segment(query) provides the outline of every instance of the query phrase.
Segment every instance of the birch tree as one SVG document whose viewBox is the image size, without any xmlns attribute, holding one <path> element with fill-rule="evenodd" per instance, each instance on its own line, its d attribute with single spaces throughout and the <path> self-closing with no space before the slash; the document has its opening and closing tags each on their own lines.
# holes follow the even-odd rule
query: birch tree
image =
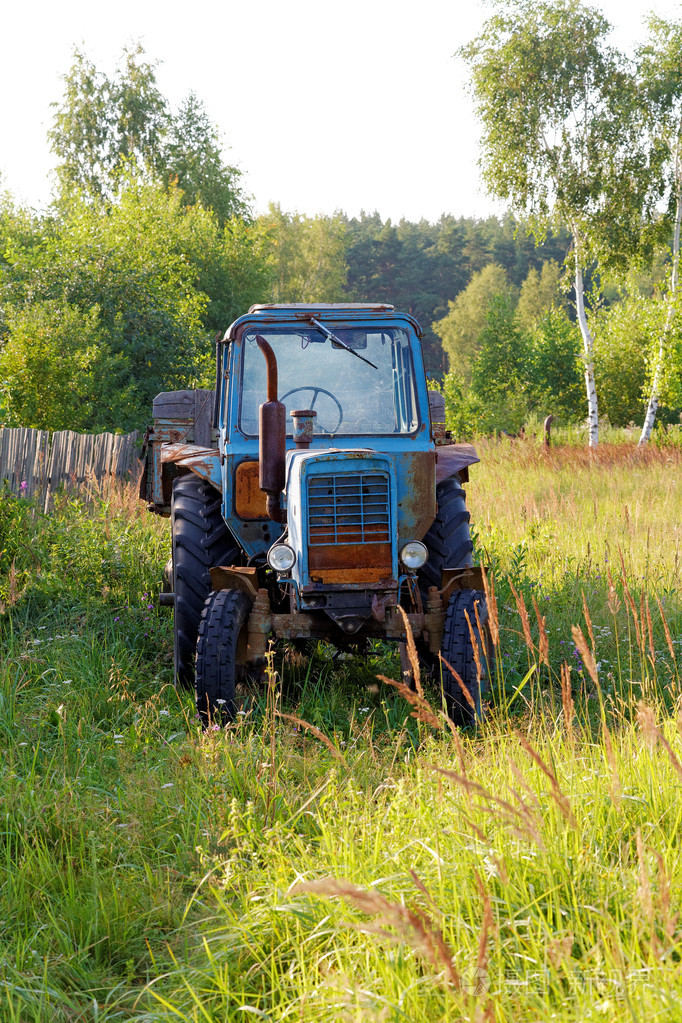
<svg viewBox="0 0 682 1023">
<path fill-rule="evenodd" d="M 649 441 L 653 428 L 663 385 L 678 296 L 680 251 L 680 231 L 682 220 L 682 22 L 667 22 L 652 15 L 649 19 L 650 39 L 639 52 L 639 69 L 642 93 L 645 97 L 652 142 L 652 165 L 656 167 L 657 159 L 663 162 L 660 182 L 667 192 L 668 206 L 664 221 L 672 232 L 670 275 L 665 300 L 665 315 L 654 359 L 650 393 L 639 443 L 640 447 Z"/>
<path fill-rule="evenodd" d="M 572 266 L 577 317 L 581 334 L 590 446 L 598 445 L 599 421 L 594 372 L 593 341 L 585 309 L 585 273 L 592 262 L 603 251 L 622 251 L 627 237 L 635 235 L 641 201 L 637 190 L 643 159 L 630 114 L 633 103 L 632 79 L 622 55 L 607 43 L 610 25 L 599 11 L 574 0 L 510 0 L 486 22 L 480 35 L 457 52 L 471 69 L 471 88 L 482 127 L 482 172 L 492 194 L 510 203 L 513 211 L 530 220 L 537 237 L 552 223 L 568 228 L 572 236 Z"/>
</svg>

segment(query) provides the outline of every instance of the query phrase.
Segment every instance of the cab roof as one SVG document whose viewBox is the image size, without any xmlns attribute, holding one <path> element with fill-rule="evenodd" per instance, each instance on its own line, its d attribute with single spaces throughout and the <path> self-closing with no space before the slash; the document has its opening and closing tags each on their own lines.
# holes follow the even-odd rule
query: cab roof
<svg viewBox="0 0 682 1023">
<path fill-rule="evenodd" d="M 422 331 L 416 320 L 408 314 L 396 311 L 393 305 L 385 303 L 292 303 L 286 304 L 275 303 L 252 305 L 247 313 L 234 321 L 226 331 L 223 341 L 230 341 L 236 338 L 242 327 L 248 323 L 285 323 L 289 321 L 308 321 L 312 318 L 330 321 L 353 321 L 357 322 L 370 320 L 389 321 L 407 321 L 415 330 L 418 338 L 422 338 Z"/>
<path fill-rule="evenodd" d="M 319 311 L 329 309 L 333 310 L 350 309 L 357 309 L 379 311 L 394 311 L 395 307 L 391 304 L 377 303 L 275 303 L 271 304 L 256 304 L 251 306 L 249 310 L 249 314 L 263 310 L 268 310 L 273 309 L 280 310 L 304 310 Z"/>
</svg>

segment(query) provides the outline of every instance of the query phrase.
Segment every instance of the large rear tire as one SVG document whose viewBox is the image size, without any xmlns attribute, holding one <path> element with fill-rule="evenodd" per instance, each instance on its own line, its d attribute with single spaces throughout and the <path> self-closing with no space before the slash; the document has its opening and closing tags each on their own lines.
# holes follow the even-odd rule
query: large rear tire
<svg viewBox="0 0 682 1023">
<path fill-rule="evenodd" d="M 174 600 L 174 660 L 176 685 L 181 688 L 193 688 L 195 680 L 195 659 L 199 624 L 204 604 L 212 588 L 209 569 L 220 564 L 240 564 L 241 552 L 225 523 L 221 511 L 221 495 L 212 485 L 193 475 L 178 477 L 174 482 L 171 506 L 172 540 L 172 565 Z"/>
<path fill-rule="evenodd" d="M 455 724 L 466 727 L 477 724 L 483 717 L 483 697 L 488 694 L 493 652 L 487 623 L 488 615 L 485 593 L 466 589 L 457 591 L 452 595 L 446 614 L 442 646 L 442 657 L 457 672 L 472 701 L 468 700 L 459 683 L 445 663 L 441 667 L 442 688 L 448 715 Z"/>
<path fill-rule="evenodd" d="M 236 688 L 237 684 L 244 677 L 247 645 L 247 624 L 252 602 L 246 594 L 240 591 L 230 589 L 211 592 L 204 606 L 199 627 L 196 668 L 196 700 L 197 710 L 205 727 L 212 722 L 220 723 L 234 719 Z"/>
</svg>

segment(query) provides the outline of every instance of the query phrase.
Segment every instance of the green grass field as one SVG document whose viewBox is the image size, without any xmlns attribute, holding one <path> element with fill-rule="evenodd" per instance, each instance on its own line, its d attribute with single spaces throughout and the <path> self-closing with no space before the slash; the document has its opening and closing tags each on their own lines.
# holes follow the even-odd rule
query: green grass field
<svg viewBox="0 0 682 1023">
<path fill-rule="evenodd" d="M 0 495 L 0 697 L 2 881 L 0 892 L 0 1021 L 379 1021 L 682 1020 L 682 876 L 680 828 L 682 772 L 680 546 L 682 455 L 679 448 L 558 448 L 547 454 L 530 441 L 483 442 L 468 490 L 480 559 L 490 570 L 496 657 L 488 716 L 477 734 L 452 732 L 440 714 L 438 692 L 426 692 L 437 716 L 420 714 L 378 676 L 399 678 L 397 655 L 379 645 L 368 657 L 342 660 L 320 645 L 307 663 L 289 653 L 274 660 L 268 683 L 228 730 L 200 732 L 191 696 L 173 690 L 171 616 L 154 602 L 169 543 L 167 523 L 146 515 L 130 490 L 102 489 L 89 504 L 65 495 L 47 518 L 22 500 Z"/>
</svg>

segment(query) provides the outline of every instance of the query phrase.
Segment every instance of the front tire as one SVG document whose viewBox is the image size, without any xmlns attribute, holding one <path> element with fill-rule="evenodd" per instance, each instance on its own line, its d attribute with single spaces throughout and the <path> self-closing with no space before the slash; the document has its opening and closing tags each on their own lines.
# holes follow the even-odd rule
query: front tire
<svg viewBox="0 0 682 1023">
<path fill-rule="evenodd" d="M 174 599 L 174 662 L 176 687 L 193 689 L 195 680 L 195 658 L 199 625 L 204 604 L 212 587 L 209 569 L 221 564 L 231 565 L 240 563 L 240 550 L 226 526 L 221 510 L 222 496 L 213 486 L 192 474 L 174 480 L 171 507 L 172 551 L 172 567 Z"/>
<path fill-rule="evenodd" d="M 212 722 L 231 721 L 235 713 L 236 686 L 245 673 L 245 663 L 247 648 L 247 624 L 252 603 L 246 594 L 240 591 L 227 589 L 210 593 L 203 610 L 199 627 L 196 667 L 196 700 L 197 710 L 205 727 Z"/>
<path fill-rule="evenodd" d="M 455 724 L 466 727 L 476 725 L 483 717 L 483 697 L 488 693 L 492 662 L 492 649 L 487 622 L 488 618 L 487 605 L 484 592 L 466 589 L 457 591 L 452 595 L 446 614 L 442 646 L 442 657 L 457 672 L 472 701 L 468 700 L 459 683 L 445 663 L 441 665 L 442 689 L 448 715 Z"/>
</svg>

